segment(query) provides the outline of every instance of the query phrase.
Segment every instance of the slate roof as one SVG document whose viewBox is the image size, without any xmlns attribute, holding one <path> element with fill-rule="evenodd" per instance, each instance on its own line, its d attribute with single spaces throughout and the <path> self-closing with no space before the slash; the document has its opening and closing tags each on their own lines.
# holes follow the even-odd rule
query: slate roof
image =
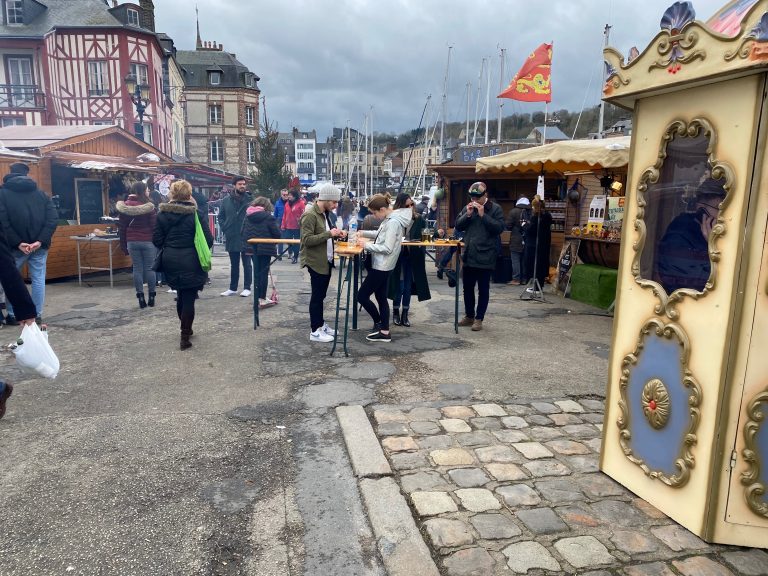
<svg viewBox="0 0 768 576">
<path fill-rule="evenodd" d="M 565 134 L 556 126 L 546 126 L 546 140 L 569 140 L 570 138 Z M 534 139 L 533 132 L 536 131 L 540 134 L 544 134 L 545 126 L 535 126 L 528 138 L 529 139 Z"/>
<path fill-rule="evenodd" d="M 257 85 L 251 86 L 245 86 L 245 74 L 252 74 L 248 68 L 238 60 L 229 52 L 216 50 L 178 50 L 176 54 L 176 61 L 182 71 L 187 88 L 251 88 L 258 89 Z M 212 87 L 208 82 L 208 71 L 219 71 L 222 75 L 220 84 Z M 257 82 L 260 78 L 254 74 L 254 78 Z"/>
<path fill-rule="evenodd" d="M 122 23 L 109 12 L 109 6 L 102 0 L 25 0 L 24 5 L 25 14 L 40 12 L 31 22 L 20 25 L 4 25 L 0 19 L 0 37 L 26 37 L 41 38 L 52 29 L 58 27 L 124 27 Z"/>
</svg>

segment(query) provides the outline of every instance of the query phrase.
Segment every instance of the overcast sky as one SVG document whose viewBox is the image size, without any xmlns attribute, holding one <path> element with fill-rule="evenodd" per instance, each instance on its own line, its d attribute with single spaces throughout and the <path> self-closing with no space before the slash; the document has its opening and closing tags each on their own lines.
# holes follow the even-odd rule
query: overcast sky
<svg viewBox="0 0 768 576">
<path fill-rule="evenodd" d="M 373 108 L 373 131 L 399 133 L 417 126 L 428 96 L 432 94 L 431 123 L 435 122 L 440 111 L 449 46 L 452 46 L 447 98 L 446 121 L 466 121 L 466 83 L 471 82 L 470 122 L 474 123 L 479 73 L 483 57 L 490 58 L 491 82 L 491 118 L 497 117 L 500 76 L 500 48 L 506 48 L 504 87 L 519 68 L 529 53 L 543 42 L 554 41 L 552 110 L 565 109 L 576 111 L 599 103 L 604 24 L 612 24 L 610 43 L 625 55 L 634 44 L 642 51 L 659 30 L 659 21 L 672 0 L 347 0 L 295 0 L 287 3 L 270 0 L 198 0 L 202 40 L 219 42 L 259 77 L 269 119 L 285 132 L 295 126 L 302 130 L 316 129 L 323 140 L 334 126 L 363 127 L 363 118 Z M 155 0 L 157 29 L 172 36 L 178 49 L 195 48 L 195 4 L 189 0 Z M 699 20 L 706 20 L 725 4 L 725 0 L 695 0 L 693 4 Z M 543 111 L 544 105 L 504 100 L 504 113 Z M 486 82 L 483 78 L 480 117 L 484 118 Z"/>
</svg>

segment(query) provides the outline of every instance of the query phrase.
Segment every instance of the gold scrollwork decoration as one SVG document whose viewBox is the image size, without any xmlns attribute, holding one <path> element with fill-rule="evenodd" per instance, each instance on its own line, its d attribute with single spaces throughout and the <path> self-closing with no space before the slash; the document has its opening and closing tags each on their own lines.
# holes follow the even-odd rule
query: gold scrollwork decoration
<svg viewBox="0 0 768 576">
<path fill-rule="evenodd" d="M 731 200 L 735 179 L 734 171 L 730 165 L 717 159 L 714 154 L 717 142 L 716 134 L 711 123 L 703 118 L 696 118 L 688 122 L 678 119 L 669 125 L 662 138 L 656 162 L 642 173 L 638 186 L 637 202 L 637 216 L 633 227 L 638 233 L 638 238 L 633 244 L 635 255 L 630 268 L 637 284 L 645 288 L 650 289 L 659 301 L 654 312 L 659 315 L 665 314 L 670 320 L 678 320 L 679 313 L 675 306 L 686 297 L 696 300 L 715 288 L 718 264 L 721 254 L 717 247 L 717 240 L 727 232 L 723 212 Z M 658 282 L 641 277 L 641 255 L 647 239 L 647 230 L 644 222 L 648 191 L 651 186 L 658 183 L 663 165 L 667 157 L 667 146 L 676 137 L 695 138 L 703 134 L 707 137 L 708 143 L 706 152 L 711 170 L 711 177 L 716 180 L 724 179 L 725 198 L 720 204 L 717 219 L 708 239 L 708 248 L 711 266 L 710 275 L 702 291 L 685 288 L 676 289 L 672 294 L 668 294 Z"/>
<path fill-rule="evenodd" d="M 697 442 L 697 430 L 700 417 L 700 406 L 702 398 L 701 389 L 688 367 L 688 362 L 690 355 L 690 341 L 681 326 L 674 324 L 664 324 L 661 320 L 654 318 L 647 321 L 642 329 L 634 352 L 626 355 L 622 362 L 622 374 L 620 380 L 620 398 L 618 403 L 620 412 L 617 422 L 619 430 L 619 442 L 626 457 L 633 463 L 640 467 L 649 478 L 656 479 L 673 488 L 680 488 L 689 481 L 691 470 L 696 464 L 692 449 Z M 678 472 L 670 477 L 660 470 L 652 470 L 643 459 L 635 455 L 630 445 L 631 436 L 629 403 L 627 393 L 631 369 L 638 361 L 638 357 L 644 346 L 645 337 L 653 331 L 657 336 L 677 339 L 681 347 L 681 362 L 683 370 L 683 386 L 688 390 L 689 424 L 674 466 Z"/>
<path fill-rule="evenodd" d="M 747 412 L 749 418 L 744 427 L 745 448 L 741 451 L 748 468 L 741 476 L 741 482 L 745 487 L 745 498 L 748 506 L 757 515 L 768 518 L 768 504 L 763 498 L 766 491 L 766 485 L 760 481 L 761 465 L 756 444 L 756 436 L 765 418 L 765 414 L 761 406 L 764 403 L 768 402 L 768 389 L 755 397 L 748 405 Z"/>
<path fill-rule="evenodd" d="M 655 429 L 659 430 L 664 428 L 668 422 L 671 402 L 667 388 L 660 379 L 651 379 L 644 387 L 642 393 L 642 398 L 643 412 L 650 425 Z"/>
<path fill-rule="evenodd" d="M 650 65 L 648 70 L 649 72 L 658 68 L 668 69 L 670 72 L 675 73 L 671 68 L 675 65 L 686 64 L 698 59 L 704 60 L 706 57 L 706 51 L 698 49 L 686 54 L 690 50 L 695 47 L 699 39 L 698 33 L 694 30 L 690 30 L 683 34 L 677 34 L 664 37 L 660 40 L 657 47 L 658 53 L 662 56 L 669 54 L 669 58 L 657 60 Z"/>
<path fill-rule="evenodd" d="M 752 43 L 754 43 L 754 38 L 746 37 L 741 42 L 737 49 L 729 51 L 724 54 L 724 61 L 729 62 L 738 56 L 738 57 L 742 59 L 746 59 L 749 55 L 752 47 Z"/>
</svg>

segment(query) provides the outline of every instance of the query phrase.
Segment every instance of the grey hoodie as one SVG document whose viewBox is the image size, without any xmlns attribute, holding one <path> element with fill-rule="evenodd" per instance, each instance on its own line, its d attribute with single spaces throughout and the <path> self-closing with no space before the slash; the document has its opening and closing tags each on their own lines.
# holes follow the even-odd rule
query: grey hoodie
<svg viewBox="0 0 768 576">
<path fill-rule="evenodd" d="M 390 271 L 395 268 L 400 254 L 402 240 L 412 223 L 413 210 L 409 207 L 396 210 L 388 215 L 377 230 L 359 232 L 366 238 L 375 238 L 375 242 L 366 244 L 365 250 L 372 254 L 372 268 L 381 271 Z"/>
</svg>

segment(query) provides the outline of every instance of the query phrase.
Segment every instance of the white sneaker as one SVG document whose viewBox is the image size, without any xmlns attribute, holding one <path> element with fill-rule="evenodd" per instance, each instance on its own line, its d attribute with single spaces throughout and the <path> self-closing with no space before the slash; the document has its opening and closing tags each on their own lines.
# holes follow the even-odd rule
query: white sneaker
<svg viewBox="0 0 768 576">
<path fill-rule="evenodd" d="M 336 336 L 336 331 L 333 329 L 326 323 L 323 327 L 319 329 L 319 330 L 332 337 Z"/>
<path fill-rule="evenodd" d="M 239 295 L 242 297 L 247 297 L 251 296 L 252 292 L 250 289 L 244 289 Z"/>
<path fill-rule="evenodd" d="M 229 289 L 219 294 L 222 296 L 231 296 L 236 294 L 238 293 L 234 290 L 229 290 Z"/>
<path fill-rule="evenodd" d="M 322 328 L 310 333 L 310 342 L 321 342 L 326 343 L 334 341 L 334 337 L 324 332 Z"/>
<path fill-rule="evenodd" d="M 167 289 L 167 293 L 175 293 L 173 294 L 177 293 L 177 291 L 173 289 L 169 289 L 168 291 Z"/>
</svg>

